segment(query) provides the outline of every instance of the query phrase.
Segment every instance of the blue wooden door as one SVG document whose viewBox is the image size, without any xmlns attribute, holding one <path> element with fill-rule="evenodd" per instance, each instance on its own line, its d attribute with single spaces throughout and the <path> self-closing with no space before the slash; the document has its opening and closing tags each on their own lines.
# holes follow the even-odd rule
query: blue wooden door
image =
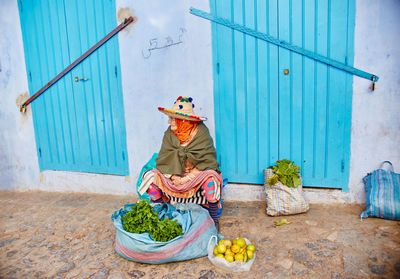
<svg viewBox="0 0 400 279">
<path fill-rule="evenodd" d="M 118 40 L 115 36 L 70 72 L 32 103 L 32 110 L 40 170 L 63 170 L 125 175 L 129 173 L 126 143 L 126 136 L 121 84 Z M 118 25 L 115 16 L 115 1 L 73 0 L 42 0 L 38 1 L 18 0 L 30 95 L 34 93 Z"/>
<path fill-rule="evenodd" d="M 231 182 L 263 184 L 262 169 L 274 164 L 276 160 L 286 158 L 292 160 L 301 167 L 304 186 L 338 188 L 347 189 L 349 167 L 352 85 L 352 75 L 266 42 L 218 24 L 212 23 L 214 75 L 214 96 L 216 123 L 216 144 L 223 173 Z M 211 13 L 279 39 L 350 65 L 353 63 L 353 43 L 355 8 L 354 0 L 243 0 L 221 1 L 211 0 Z"/>
</svg>

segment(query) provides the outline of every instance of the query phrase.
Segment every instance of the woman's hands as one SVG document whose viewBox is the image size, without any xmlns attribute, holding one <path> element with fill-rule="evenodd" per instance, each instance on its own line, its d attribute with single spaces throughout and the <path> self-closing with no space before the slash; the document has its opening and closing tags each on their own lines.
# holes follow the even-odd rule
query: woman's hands
<svg viewBox="0 0 400 279">
<path fill-rule="evenodd" d="M 201 171 L 193 166 L 193 165 L 188 159 L 186 162 L 186 168 L 185 173 L 182 177 L 182 175 L 172 175 L 170 178 L 173 183 L 175 186 L 179 186 L 184 184 L 188 182 L 197 176 Z"/>
<path fill-rule="evenodd" d="M 190 181 L 191 179 L 189 175 L 182 176 L 176 175 L 172 175 L 171 178 L 170 178 L 175 186 L 179 186 L 184 184 Z"/>
<path fill-rule="evenodd" d="M 181 177 L 177 175 L 172 175 L 171 178 L 170 178 L 174 185 L 178 186 L 182 184 L 180 184 Z"/>
<path fill-rule="evenodd" d="M 202 170 L 196 169 L 198 168 L 194 168 L 190 170 L 189 174 L 195 177 L 202 172 L 200 171 Z"/>
<path fill-rule="evenodd" d="M 171 178 L 172 181 L 175 186 L 179 186 L 184 184 L 186 182 L 183 182 L 183 177 L 178 175 L 172 175 Z"/>
</svg>

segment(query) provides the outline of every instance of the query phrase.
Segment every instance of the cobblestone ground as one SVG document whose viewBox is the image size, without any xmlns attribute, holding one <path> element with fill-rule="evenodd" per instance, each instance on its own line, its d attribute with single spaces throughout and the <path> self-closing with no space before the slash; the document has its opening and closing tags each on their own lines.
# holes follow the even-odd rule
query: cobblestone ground
<svg viewBox="0 0 400 279">
<path fill-rule="evenodd" d="M 107 278 L 111 279 L 130 278 L 161 278 L 165 279 L 184 278 L 372 278 L 400 278 L 400 222 L 371 218 L 361 221 L 359 215 L 363 207 L 359 205 L 336 205 L 312 204 L 309 213 L 285 217 L 291 224 L 275 227 L 273 222 L 283 218 L 265 216 L 265 202 L 226 202 L 221 220 L 221 234 L 228 238 L 243 236 L 251 240 L 256 246 L 256 260 L 250 272 L 240 273 L 226 272 L 211 265 L 206 257 L 183 262 L 158 265 L 141 264 L 124 260 L 114 251 L 114 238 L 115 230 L 109 216 L 124 204 L 135 202 L 132 197 L 123 196 L 38 192 L 28 192 L 0 191 L 0 278 Z"/>
</svg>

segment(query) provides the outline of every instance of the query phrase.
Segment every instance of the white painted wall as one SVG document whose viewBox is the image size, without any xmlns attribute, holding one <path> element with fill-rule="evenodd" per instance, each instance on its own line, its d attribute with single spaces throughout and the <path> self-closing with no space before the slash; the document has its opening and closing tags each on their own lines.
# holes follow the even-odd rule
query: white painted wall
<svg viewBox="0 0 400 279">
<path fill-rule="evenodd" d="M 125 194 L 135 194 L 135 184 L 142 165 L 159 149 L 163 132 L 167 128 L 166 117 L 157 111 L 158 106 L 170 107 L 177 95 L 192 96 L 196 105 L 196 112 L 209 118 L 206 123 L 214 135 L 214 120 L 212 86 L 212 68 L 210 22 L 188 14 L 190 6 L 209 11 L 208 0 L 185 0 L 173 4 L 160 0 L 149 2 L 145 0 L 117 0 L 117 13 L 120 8 L 129 8 L 138 21 L 128 30 L 122 31 L 119 36 L 122 76 L 130 170 L 130 182 L 119 176 L 53 171 L 45 171 L 40 180 L 32 119 L 30 111 L 25 115 L 19 113 L 16 99 L 28 90 L 18 9 L 16 0 L 2 0 L 0 10 L 0 189 L 71 191 Z M 395 64 L 400 62 L 400 0 L 357 0 L 355 44 L 355 67 L 377 74 L 380 78 L 375 92 L 369 92 L 370 81 L 354 77 L 352 133 L 349 192 L 307 189 L 306 196 L 312 201 L 319 201 L 323 196 L 325 202 L 364 202 L 365 196 L 361 179 L 368 172 L 378 167 L 381 161 L 390 160 L 394 163 L 396 171 L 400 172 L 400 67 Z M 233 200 L 242 198 L 248 200 L 263 199 L 261 186 L 232 185 L 225 188 L 225 198 Z M 165 48 L 151 51 L 151 56 L 144 59 L 143 54 L 148 55 L 149 40 L 156 38 L 159 46 L 165 45 L 165 37 L 170 36 L 174 42 L 178 42 L 181 28 L 186 29 L 181 38 L 182 43 Z"/>
<path fill-rule="evenodd" d="M 354 63 L 355 67 L 378 75 L 380 79 L 376 85 L 378 90 L 371 92 L 368 88 L 372 82 L 361 78 L 354 77 L 353 90 L 351 147 L 351 153 L 349 187 L 352 201 L 365 201 L 365 196 L 362 179 L 366 174 L 379 167 L 382 161 L 389 160 L 394 164 L 395 170 L 400 173 L 400 50 L 400 1 L 396 0 L 357 0 L 356 11 L 355 44 L 355 58 Z"/>
<path fill-rule="evenodd" d="M 152 1 L 151 6 L 147 0 L 135 1 L 117 0 L 117 8 L 130 8 L 137 21 L 130 30 L 121 32 L 119 36 L 122 78 L 126 118 L 127 138 L 130 165 L 133 181 L 137 180 L 138 171 L 149 160 L 153 153 L 159 151 L 163 134 L 168 126 L 168 118 L 157 110 L 158 106 L 170 108 L 178 96 L 190 96 L 194 98 L 195 112 L 200 115 L 208 117 L 206 124 L 209 128 L 211 133 L 214 134 L 214 123 L 211 42 L 211 28 L 209 22 L 189 14 L 189 9 L 192 5 L 209 11 L 208 0 L 196 1 L 191 0 L 179 1 L 179 5 L 173 5 L 167 1 Z M 171 37 L 174 43 L 182 41 L 182 43 L 149 52 L 150 40 L 157 39 L 157 47 L 162 47 L 166 45 L 166 37 Z"/>
<path fill-rule="evenodd" d="M 23 48 L 22 43 L 22 38 L 17 5 L 17 1 L 13 0 L 4 0 L 0 6 L 0 189 L 26 189 L 30 187 L 35 188 L 40 188 L 39 182 L 39 177 L 38 164 L 32 118 L 30 108 L 25 115 L 20 114 L 16 101 L 20 95 L 26 93 L 28 89 Z"/>
</svg>

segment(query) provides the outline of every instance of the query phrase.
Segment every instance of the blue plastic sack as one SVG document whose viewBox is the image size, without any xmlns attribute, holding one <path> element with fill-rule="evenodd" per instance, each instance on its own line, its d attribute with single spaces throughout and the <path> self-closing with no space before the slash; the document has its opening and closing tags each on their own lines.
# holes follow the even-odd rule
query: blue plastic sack
<svg viewBox="0 0 400 279">
<path fill-rule="evenodd" d="M 366 204 L 366 210 L 361 213 L 361 218 L 372 217 L 376 217 L 393 220 L 400 220 L 400 174 L 394 173 L 391 162 L 386 161 L 381 164 L 380 168 L 374 171 L 363 178 L 364 186 L 367 193 Z M 385 163 L 390 164 L 390 169 L 387 171 L 382 168 Z"/>
<path fill-rule="evenodd" d="M 151 158 L 142 168 L 141 172 L 140 172 L 136 187 L 137 194 L 139 195 L 140 199 L 145 199 L 149 201 L 150 201 L 150 196 L 146 193 L 145 193 L 142 195 L 140 194 L 138 190 L 142 182 L 142 180 L 143 174 L 149 170 L 155 169 L 156 167 L 156 158 L 158 157 L 158 153 L 154 153 Z"/>
<path fill-rule="evenodd" d="M 160 219 L 167 217 L 177 221 L 182 227 L 184 235 L 179 236 L 167 242 L 154 241 L 151 237 L 149 233 L 136 234 L 125 231 L 122 225 L 121 217 L 129 211 L 134 204 L 126 204 L 123 209 L 119 209 L 112 214 L 111 218 L 116 229 L 116 235 L 115 248 L 117 253 L 121 256 L 129 260 L 142 263 L 159 264 L 180 261 L 202 257 L 207 255 L 207 246 L 210 238 L 214 235 L 220 239 L 213 221 L 210 217 L 207 210 L 196 204 L 177 204 L 173 206 L 167 203 L 161 204 L 152 204 Z"/>
</svg>

